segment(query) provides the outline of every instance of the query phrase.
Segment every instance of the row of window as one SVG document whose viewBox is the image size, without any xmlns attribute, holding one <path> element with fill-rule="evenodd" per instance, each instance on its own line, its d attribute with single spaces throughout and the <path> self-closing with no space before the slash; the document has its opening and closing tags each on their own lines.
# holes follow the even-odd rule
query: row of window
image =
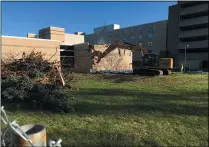
<svg viewBox="0 0 209 147">
<path fill-rule="evenodd" d="M 147 38 L 148 37 L 150 39 L 152 39 L 153 35 L 154 34 L 148 34 Z M 144 37 L 140 34 L 138 37 L 138 39 L 142 39 Z M 135 39 L 135 36 L 130 36 L 130 39 L 133 40 Z M 126 37 L 123 37 L 123 40 L 126 40 Z"/>
<path fill-rule="evenodd" d="M 147 28 L 148 32 L 149 33 L 153 33 L 153 25 L 151 24 L 150 26 L 149 24 Z M 132 33 L 137 31 L 137 29 L 135 28 L 130 28 L 130 32 Z M 138 28 L 139 33 L 142 33 L 144 30 L 144 28 Z M 125 30 L 121 30 L 123 34 L 129 31 L 128 29 L 123 29 Z M 116 31 L 115 34 L 118 35 L 119 31 Z M 111 34 L 111 32 L 109 32 L 109 37 Z"/>
<path fill-rule="evenodd" d="M 152 47 L 152 42 L 148 42 L 148 47 Z M 138 43 L 139 47 L 140 46 L 144 45 L 142 43 Z M 109 43 L 112 43 L 111 39 L 110 41 L 109 39 Z"/>
<path fill-rule="evenodd" d="M 123 29 L 121 30 L 122 34 L 124 34 L 130 31 L 130 32 L 134 33 L 133 32 L 139 31 L 140 35 L 139 34 L 139 39 L 143 38 L 142 37 L 142 33 L 144 30 L 144 28 L 135 28 L 133 27 L 129 29 Z M 151 24 L 147 26 L 148 36 L 148 38 L 152 38 L 153 30 L 153 25 Z M 116 36 L 119 35 L 119 31 L 117 30 L 114 32 Z M 108 36 L 111 36 L 112 34 L 112 32 L 110 32 L 109 31 Z"/>
<path fill-rule="evenodd" d="M 153 25 L 148 26 L 148 33 L 147 37 L 148 39 L 152 39 L 153 35 L 152 26 Z M 144 30 L 142 28 L 138 29 L 140 30 L 140 33 L 138 36 L 138 39 L 142 39 L 143 37 L 142 33 L 141 32 Z M 130 36 L 130 39 L 133 40 L 135 39 L 135 36 Z M 110 38 L 112 34 L 111 33 L 110 31 L 108 35 L 109 35 L 109 36 Z M 131 32 L 133 32 L 135 28 L 131 28 Z M 93 36 L 89 38 L 88 36 L 84 36 L 88 38 L 86 39 L 89 39 L 93 37 L 94 38 Z M 115 32 L 115 35 L 118 36 L 118 32 Z M 123 38 L 125 40 L 126 39 L 125 36 L 126 36 L 125 34 Z M 127 31 L 128 30 L 123 30 L 123 32 Z"/>
<path fill-rule="evenodd" d="M 152 47 L 152 42 L 148 42 L 148 47 Z M 142 43 L 138 43 L 139 46 L 142 46 L 144 44 Z M 111 40 L 109 40 L 110 45 L 113 41 Z M 125 41 L 124 39 L 123 41 Z"/>
<path fill-rule="evenodd" d="M 151 47 L 152 47 L 152 42 L 148 42 L 148 46 Z M 144 44 L 140 43 L 139 42 L 139 46 L 142 46 Z"/>
<path fill-rule="evenodd" d="M 148 30 L 148 34 L 153 34 L 153 31 L 152 30 Z M 112 34 L 113 33 L 109 32 L 108 36 L 111 36 Z M 115 34 L 117 37 L 119 33 L 117 32 L 115 32 Z M 139 34 L 142 35 L 142 32 Z M 123 34 L 124 34 L 124 33 L 123 32 Z"/>
<path fill-rule="evenodd" d="M 152 39 L 153 35 L 154 34 L 148 34 L 147 37 L 148 39 Z M 143 35 L 141 33 L 139 36 L 138 34 L 138 39 L 142 39 L 143 37 Z M 130 36 L 130 39 L 133 40 L 135 39 L 135 36 Z M 124 36 L 122 37 L 124 41 L 125 40 L 128 39 Z"/>
</svg>

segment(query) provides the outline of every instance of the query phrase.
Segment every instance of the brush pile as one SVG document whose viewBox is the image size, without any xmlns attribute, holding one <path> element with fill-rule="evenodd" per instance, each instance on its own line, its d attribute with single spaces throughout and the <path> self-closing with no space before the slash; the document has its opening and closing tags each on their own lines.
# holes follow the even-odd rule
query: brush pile
<svg viewBox="0 0 209 147">
<path fill-rule="evenodd" d="M 27 102 L 31 102 L 33 106 L 37 108 L 44 109 L 44 108 L 49 109 L 56 111 L 68 112 L 72 110 L 72 107 L 68 105 L 68 100 L 67 96 L 64 91 L 64 87 L 65 85 L 63 77 L 59 67 L 59 62 L 53 61 L 55 62 L 50 62 L 44 59 L 42 53 L 40 52 L 35 53 L 33 50 L 31 53 L 27 55 L 24 52 L 21 59 L 10 58 L 10 59 L 6 61 L 2 61 L 1 67 L 2 92 L 1 94 L 3 102 L 7 102 L 11 103 L 12 102 L 18 103 Z"/>
<path fill-rule="evenodd" d="M 1 78 L 4 79 L 5 79 L 10 76 L 14 76 L 18 77 L 27 76 L 32 79 L 38 81 L 42 82 L 51 83 L 56 82 L 55 79 L 58 78 L 59 73 L 57 69 L 58 69 L 59 63 L 55 61 L 56 62 L 50 62 L 46 60 L 44 60 L 43 55 L 41 52 L 34 53 L 36 52 L 32 51 L 31 53 L 27 55 L 24 52 L 21 59 L 17 59 L 13 58 L 6 61 L 2 61 L 1 72 Z"/>
</svg>

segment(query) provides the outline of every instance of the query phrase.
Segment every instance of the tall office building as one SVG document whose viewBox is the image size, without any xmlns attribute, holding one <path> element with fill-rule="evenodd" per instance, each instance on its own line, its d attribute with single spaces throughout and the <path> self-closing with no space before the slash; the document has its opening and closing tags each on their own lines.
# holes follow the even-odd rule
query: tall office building
<svg viewBox="0 0 209 147">
<path fill-rule="evenodd" d="M 209 52 L 208 45 L 208 2 L 204 1 L 184 2 L 179 1 L 177 5 L 171 6 L 169 8 L 168 31 L 168 39 L 167 41 L 168 45 L 168 49 L 171 53 L 175 59 L 177 66 L 181 63 L 185 63 L 185 58 L 186 60 L 186 67 L 192 69 L 198 69 L 207 70 L 208 68 L 208 50 Z M 186 54 L 185 52 L 186 49 Z"/>
</svg>

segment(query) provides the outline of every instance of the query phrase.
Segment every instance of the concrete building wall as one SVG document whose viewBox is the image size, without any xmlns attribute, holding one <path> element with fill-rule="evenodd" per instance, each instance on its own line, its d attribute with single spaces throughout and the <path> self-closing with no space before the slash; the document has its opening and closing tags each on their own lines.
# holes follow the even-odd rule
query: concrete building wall
<svg viewBox="0 0 209 147">
<path fill-rule="evenodd" d="M 166 40 L 167 28 L 167 20 L 165 21 L 158 22 L 154 24 L 153 25 L 153 39 L 151 40 L 150 38 L 149 42 L 152 41 L 152 48 L 151 46 L 150 49 L 152 50 L 152 54 L 153 53 L 159 54 L 161 50 L 162 51 L 165 51 L 166 49 L 166 42 L 167 38 Z M 148 32 L 147 34 L 149 34 Z M 149 48 L 149 46 L 147 47 Z"/>
<path fill-rule="evenodd" d="M 189 47 L 187 47 L 187 52 L 186 57 L 188 61 L 187 62 L 186 67 L 190 66 L 190 68 L 195 69 L 207 69 L 208 71 L 208 67 L 202 67 L 204 66 L 200 63 L 207 62 L 208 64 L 208 50 L 209 52 L 208 43 L 208 2 L 200 1 L 196 1 L 192 2 L 187 2 L 183 3 L 179 2 L 178 5 L 178 11 L 179 9 L 178 16 L 178 46 L 177 46 L 179 53 L 178 58 L 179 62 L 184 60 L 184 55 L 185 46 L 189 44 Z"/>
<path fill-rule="evenodd" d="M 178 5 L 174 5 L 169 7 L 168 21 L 167 36 L 167 51 L 169 51 L 169 56 L 173 58 L 174 60 L 174 66 L 178 67 L 180 65 L 178 59 L 178 53 L 179 55 L 178 46 L 178 16 L 179 18 L 178 11 L 179 13 L 178 9 Z"/>
<path fill-rule="evenodd" d="M 162 20 L 164 21 L 161 21 L 134 26 L 124 28 L 116 29 L 118 30 L 100 32 L 100 33 L 91 34 L 87 34 L 85 37 L 85 42 L 91 42 L 95 44 L 99 44 L 101 41 L 101 39 L 104 43 L 102 44 L 109 44 L 115 42 L 113 41 L 123 40 L 133 44 L 137 45 L 142 42 L 142 46 L 148 49 L 153 50 L 153 52 L 155 52 L 159 53 L 159 51 L 167 49 L 166 48 L 166 34 L 167 24 L 167 20 Z M 152 42 L 153 44 L 151 47 L 150 45 L 149 47 L 148 42 Z M 150 36 L 148 36 L 148 34 L 153 34 Z M 162 40 L 159 42 L 160 38 Z"/>
<path fill-rule="evenodd" d="M 208 5 L 206 3 L 202 3 L 202 1 L 200 4 L 191 6 L 186 8 L 186 10 L 184 6 L 184 9 L 179 8 L 182 9 L 180 11 L 180 15 L 185 15 L 193 13 L 198 13 L 203 11 L 207 11 L 208 9 Z M 186 4 L 186 3 L 189 4 L 188 2 L 184 3 L 182 4 Z M 183 3 L 178 3 L 181 4 Z"/>
<path fill-rule="evenodd" d="M 37 52 L 41 52 L 44 54 L 44 58 L 52 61 L 56 60 L 59 61 L 64 58 L 63 57 L 60 52 L 63 46 L 71 46 L 76 44 L 80 44 L 84 43 L 84 35 L 74 34 L 69 34 L 65 33 L 65 29 L 63 28 L 52 27 L 48 27 L 46 28 L 40 29 L 38 34 L 29 33 L 28 32 L 27 37 L 18 37 L 6 36 L 2 36 L 2 58 L 5 60 L 13 56 L 17 58 L 21 58 L 23 52 L 28 53 L 32 52 L 33 51 Z M 86 59 L 81 56 L 77 56 L 78 50 L 76 50 L 75 53 L 77 58 L 76 63 L 78 66 L 81 71 L 83 70 L 83 71 L 91 69 L 90 65 L 92 65 L 91 63 L 86 61 L 86 60 L 90 60 L 90 54 Z M 73 60 L 73 64 L 75 63 L 74 60 L 74 50 L 72 50 L 72 55 L 68 57 L 70 58 L 69 61 Z M 82 67 L 80 62 L 84 62 L 84 67 L 83 65 Z M 84 51 L 84 57 L 86 53 Z"/>
<path fill-rule="evenodd" d="M 168 50 L 174 58 L 175 66 L 179 66 L 181 62 L 182 63 L 184 64 L 185 56 L 185 45 L 190 45 L 187 49 L 186 56 L 186 67 L 190 68 L 193 70 L 203 69 L 202 63 L 206 61 L 207 63 L 208 61 L 208 7 L 208 3 L 206 2 L 200 2 L 196 1 L 192 2 L 183 2 L 179 1 L 177 5 L 171 6 L 169 8 L 168 30 L 168 34 L 167 47 Z"/>
<path fill-rule="evenodd" d="M 41 52 L 44 54 L 44 58 L 46 59 L 50 59 L 50 61 L 55 61 L 53 60 L 60 61 L 60 54 L 59 45 L 60 45 L 59 41 L 50 40 L 38 39 L 29 38 L 19 37 L 6 36 L 2 36 L 2 59 L 5 60 L 12 57 L 18 58 L 17 59 L 22 57 L 22 53 L 24 52 L 27 54 L 32 52 L 33 51 L 37 52 Z"/>
<path fill-rule="evenodd" d="M 208 43 L 201 43 L 197 41 L 204 41 L 208 40 L 208 37 L 202 38 L 204 39 L 198 39 L 201 37 L 208 36 L 208 3 L 206 2 L 188 2 L 186 3 L 191 5 L 185 6 L 185 4 L 178 3 L 179 13 L 179 17 L 178 32 L 178 36 L 179 42 L 178 49 L 184 49 L 184 45 L 190 45 L 191 48 L 208 48 Z M 198 46 L 198 44 L 203 46 Z"/>
<path fill-rule="evenodd" d="M 91 52 L 88 52 L 88 49 L 89 47 L 87 43 L 84 43 L 80 44 L 74 45 L 74 53 L 75 67 L 75 71 L 78 72 L 85 73 L 89 73 L 90 71 L 91 68 L 92 70 L 92 65 Z"/>
<path fill-rule="evenodd" d="M 167 43 L 167 50 L 169 51 L 172 56 L 172 57 L 176 58 L 178 54 L 177 46 L 178 42 L 178 27 L 177 29 L 178 23 L 178 5 L 174 5 L 169 7 L 168 22 Z"/>
<path fill-rule="evenodd" d="M 208 54 L 202 53 L 197 53 L 199 54 L 193 53 L 189 53 L 189 55 L 188 53 L 186 57 L 188 61 L 189 60 L 201 60 L 199 61 L 204 60 L 208 60 Z M 184 53 L 180 53 L 179 56 L 181 59 L 184 59 Z"/>
<path fill-rule="evenodd" d="M 63 28 L 52 27 L 48 27 L 46 28 L 40 29 L 39 32 L 39 38 L 45 39 L 56 40 L 61 41 L 59 42 L 64 42 L 65 40 L 65 29 Z"/>
<path fill-rule="evenodd" d="M 66 32 L 65 37 L 65 38 L 64 42 L 60 43 L 63 44 L 69 45 L 68 44 L 70 45 L 84 43 L 84 35 L 67 34 Z"/>
<path fill-rule="evenodd" d="M 63 28 L 52 27 L 49 27 L 41 29 L 39 31 L 39 38 L 52 40 L 56 40 L 60 41 L 60 44 L 63 45 L 71 45 L 75 44 L 84 43 L 84 35 L 79 34 L 79 32 L 76 33 L 78 34 L 73 34 L 65 33 L 65 29 Z"/>
<path fill-rule="evenodd" d="M 202 67 L 203 61 L 208 61 L 208 54 L 204 53 L 197 53 L 199 54 L 195 53 L 189 53 L 188 55 L 187 53 L 186 59 L 187 57 L 186 63 L 188 68 L 190 68 L 192 70 L 198 70 L 204 68 Z M 180 65 L 182 62 L 184 65 L 184 57 L 185 57 L 183 53 L 180 53 L 179 56 L 178 64 Z"/>
<path fill-rule="evenodd" d="M 37 38 L 37 34 L 28 33 L 27 36 L 29 38 Z"/>
</svg>

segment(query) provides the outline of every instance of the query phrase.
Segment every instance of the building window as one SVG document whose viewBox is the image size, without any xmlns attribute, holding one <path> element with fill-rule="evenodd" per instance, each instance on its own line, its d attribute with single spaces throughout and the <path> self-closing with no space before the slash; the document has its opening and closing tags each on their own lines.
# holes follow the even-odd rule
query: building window
<svg viewBox="0 0 209 147">
<path fill-rule="evenodd" d="M 121 34 L 125 34 L 125 30 L 121 30 Z"/>
<path fill-rule="evenodd" d="M 148 26 L 148 29 L 152 29 L 153 27 L 152 23 L 151 25 L 150 23 Z"/>
<path fill-rule="evenodd" d="M 134 28 L 131 28 L 131 32 L 134 32 Z"/>
<path fill-rule="evenodd" d="M 153 32 L 152 28 L 151 30 L 150 28 L 148 31 L 149 34 L 152 34 Z"/>
<path fill-rule="evenodd" d="M 142 39 L 142 34 L 140 34 L 139 37 L 139 39 Z"/>
<path fill-rule="evenodd" d="M 152 53 L 152 50 L 148 50 L 148 53 Z"/>
<path fill-rule="evenodd" d="M 128 29 L 124 29 L 124 33 L 126 33 L 130 31 Z"/>
<path fill-rule="evenodd" d="M 143 28 L 139 28 L 139 33 L 142 33 L 143 32 Z"/>
<path fill-rule="evenodd" d="M 134 36 L 129 37 L 132 39 L 130 40 L 134 40 Z"/>
<path fill-rule="evenodd" d="M 142 46 L 142 43 L 139 43 L 139 46 Z"/>
<path fill-rule="evenodd" d="M 153 34 L 148 34 L 148 37 L 150 40 L 153 36 Z"/>
<path fill-rule="evenodd" d="M 152 42 L 148 42 L 148 46 L 151 47 L 152 46 Z"/>
<path fill-rule="evenodd" d="M 125 41 L 127 39 L 123 36 L 122 40 Z"/>
<path fill-rule="evenodd" d="M 109 32 L 108 35 L 111 36 L 111 32 Z"/>
<path fill-rule="evenodd" d="M 148 33 L 152 33 L 153 31 L 153 25 L 151 24 L 149 25 L 148 26 Z"/>
</svg>

